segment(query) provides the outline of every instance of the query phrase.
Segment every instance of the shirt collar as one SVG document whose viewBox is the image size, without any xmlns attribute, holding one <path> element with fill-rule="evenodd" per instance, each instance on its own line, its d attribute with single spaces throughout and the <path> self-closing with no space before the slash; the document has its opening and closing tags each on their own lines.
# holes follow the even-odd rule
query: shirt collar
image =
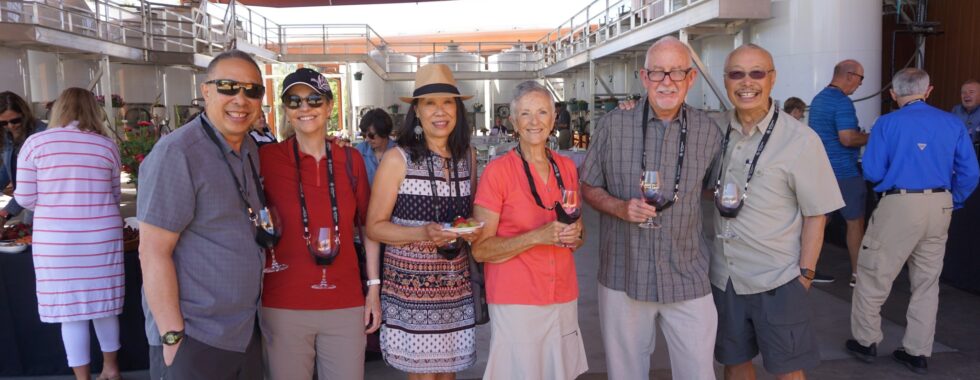
<svg viewBox="0 0 980 380">
<path fill-rule="evenodd" d="M 214 133 L 221 146 L 223 152 L 235 154 L 234 150 L 232 148 L 225 139 L 220 131 L 216 129 L 213 124 L 210 120 L 205 113 L 201 113 L 202 122 L 206 127 L 211 129 Z M 244 146 L 244 140 L 243 142 L 243 148 Z"/>
<path fill-rule="evenodd" d="M 770 99 L 770 106 L 768 112 L 765 117 L 761 120 L 754 126 L 753 130 L 760 133 L 764 132 L 774 115 L 776 110 L 775 103 Z M 732 126 L 737 132 L 742 133 L 742 126 L 736 114 L 736 110 L 732 110 L 730 116 Z"/>
<path fill-rule="evenodd" d="M 674 123 L 680 121 L 680 116 L 682 112 L 684 107 L 686 107 L 686 103 L 682 103 L 681 107 L 678 111 L 674 118 L 667 122 L 658 118 L 654 109 L 650 106 L 648 96 L 643 96 L 640 100 L 643 106 L 635 107 L 632 112 L 639 112 L 641 119 L 642 117 L 643 107 L 646 107 L 650 108 L 650 112 L 648 121 L 655 121 L 665 125 L 670 125 Z"/>
</svg>

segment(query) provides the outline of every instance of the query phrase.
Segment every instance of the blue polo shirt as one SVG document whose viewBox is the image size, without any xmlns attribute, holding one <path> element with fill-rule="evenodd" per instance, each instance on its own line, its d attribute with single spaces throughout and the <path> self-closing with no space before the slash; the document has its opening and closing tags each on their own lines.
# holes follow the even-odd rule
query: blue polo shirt
<svg viewBox="0 0 980 380">
<path fill-rule="evenodd" d="M 860 176 L 857 164 L 860 148 L 852 148 L 842 145 L 837 132 L 847 130 L 860 130 L 855 108 L 850 98 L 842 92 L 839 88 L 828 86 L 816 95 L 810 104 L 809 125 L 818 135 L 822 141 L 836 178 L 848 178 Z"/>
<path fill-rule="evenodd" d="M 951 112 L 963 121 L 969 135 L 975 140 L 980 139 L 980 106 L 975 107 L 972 111 L 967 111 L 962 104 L 955 105 Z"/>
<path fill-rule="evenodd" d="M 955 208 L 961 208 L 980 180 L 980 170 L 972 144 L 961 121 L 951 114 L 930 106 L 921 100 L 879 118 L 874 125 L 862 161 L 865 178 L 875 184 L 874 191 L 879 192 L 895 189 L 905 189 L 916 190 L 942 188 L 951 190 Z"/>
</svg>

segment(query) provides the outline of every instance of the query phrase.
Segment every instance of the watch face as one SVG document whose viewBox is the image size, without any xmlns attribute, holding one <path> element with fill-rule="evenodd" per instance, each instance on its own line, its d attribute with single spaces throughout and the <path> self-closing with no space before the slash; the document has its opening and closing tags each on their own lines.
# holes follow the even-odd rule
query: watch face
<svg viewBox="0 0 980 380">
<path fill-rule="evenodd" d="M 182 333 L 170 331 L 163 335 L 162 339 L 162 343 L 166 345 L 173 345 L 179 342 L 182 337 Z"/>
</svg>

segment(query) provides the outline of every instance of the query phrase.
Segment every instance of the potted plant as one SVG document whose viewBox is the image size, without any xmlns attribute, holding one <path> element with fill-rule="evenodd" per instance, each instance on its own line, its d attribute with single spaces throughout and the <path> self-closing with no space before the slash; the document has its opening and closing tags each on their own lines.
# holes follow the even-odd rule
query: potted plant
<svg viewBox="0 0 980 380">
<path fill-rule="evenodd" d="M 358 71 L 353 74 L 355 80 L 359 81 L 362 80 L 363 74 L 361 71 Z"/>
<path fill-rule="evenodd" d="M 579 100 L 577 101 L 578 105 L 578 109 L 581 111 L 587 111 L 589 110 L 589 106 L 587 101 L 583 100 Z"/>
<path fill-rule="evenodd" d="M 138 186 L 138 173 L 140 164 L 150 152 L 160 136 L 160 128 L 147 121 L 139 121 L 135 127 L 125 126 L 123 136 L 116 136 L 119 140 L 118 145 L 122 163 L 122 170 L 128 174 L 130 179 L 128 182 Z"/>
<path fill-rule="evenodd" d="M 576 98 L 573 98 L 568 101 L 569 111 L 571 112 L 575 112 L 580 111 L 578 101 Z"/>
<path fill-rule="evenodd" d="M 387 107 L 389 113 L 393 115 L 398 114 L 399 109 L 400 105 L 398 103 L 394 103 Z"/>
<path fill-rule="evenodd" d="M 484 107 L 485 106 L 481 103 L 478 102 L 473 104 L 473 110 L 475 113 L 479 113 L 483 112 Z"/>
</svg>

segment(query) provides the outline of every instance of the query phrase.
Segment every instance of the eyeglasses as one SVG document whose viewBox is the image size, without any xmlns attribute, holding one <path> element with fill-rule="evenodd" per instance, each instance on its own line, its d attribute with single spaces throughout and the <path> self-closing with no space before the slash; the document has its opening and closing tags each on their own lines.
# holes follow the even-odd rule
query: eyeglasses
<svg viewBox="0 0 980 380">
<path fill-rule="evenodd" d="M 377 135 L 373 132 L 368 132 L 366 135 L 367 138 L 370 139 L 374 139 Z"/>
<path fill-rule="evenodd" d="M 252 99 L 261 99 L 265 92 L 265 87 L 260 84 L 241 82 L 227 79 L 208 80 L 204 84 L 214 84 L 218 93 L 228 96 L 236 96 L 239 92 L 244 91 L 245 96 Z"/>
<path fill-rule="evenodd" d="M 17 117 L 19 118 L 15 118 L 8 121 L 0 121 L 0 128 L 7 127 L 5 126 L 12 125 L 10 126 L 17 125 L 21 125 L 23 121 L 23 117 Z"/>
<path fill-rule="evenodd" d="M 645 69 L 647 72 L 647 77 L 650 81 L 657 82 L 661 82 L 669 76 L 672 81 L 681 81 L 685 79 L 693 68 L 689 68 L 685 69 L 681 69 L 669 71 L 654 71 L 649 69 Z"/>
<path fill-rule="evenodd" d="M 731 80 L 741 80 L 746 77 L 747 74 L 750 79 L 759 80 L 763 79 L 771 72 L 776 71 L 773 69 L 769 70 L 754 70 L 746 72 L 747 71 L 736 70 L 730 71 L 726 73 L 727 78 Z"/>
<path fill-rule="evenodd" d="M 865 77 L 863 75 L 855 73 L 856 72 L 848 72 L 848 74 L 854 75 L 859 77 L 862 84 Z"/>
<path fill-rule="evenodd" d="M 289 95 L 283 96 L 282 100 L 285 106 L 290 109 L 299 109 L 304 101 L 309 107 L 314 108 L 319 107 L 324 104 L 325 100 L 324 97 L 318 94 L 312 94 L 305 98 L 295 95 Z"/>
</svg>

